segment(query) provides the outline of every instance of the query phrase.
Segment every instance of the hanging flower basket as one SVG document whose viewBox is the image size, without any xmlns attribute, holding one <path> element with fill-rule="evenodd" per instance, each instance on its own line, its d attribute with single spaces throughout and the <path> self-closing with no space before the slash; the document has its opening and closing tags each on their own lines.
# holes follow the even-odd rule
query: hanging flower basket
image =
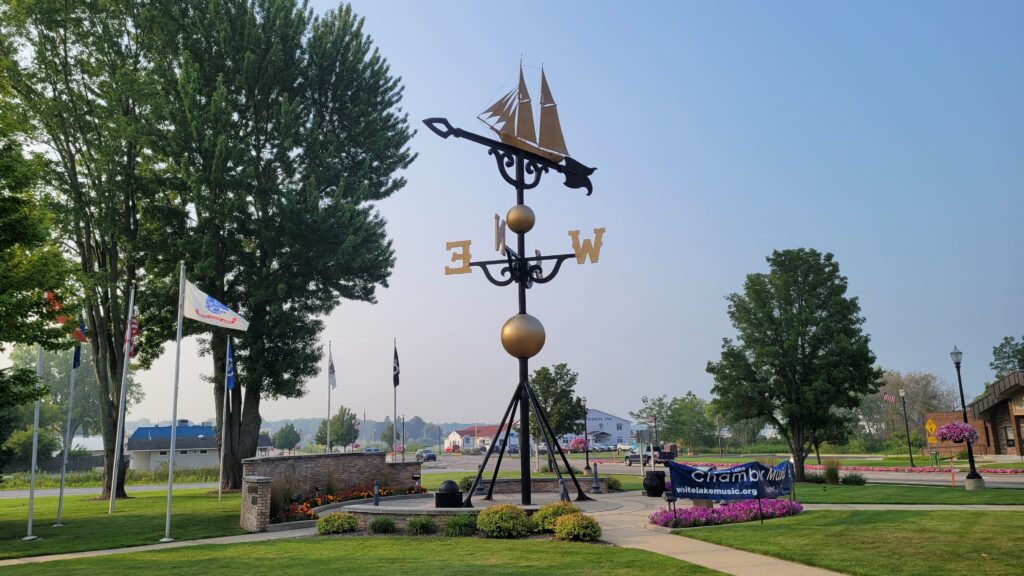
<svg viewBox="0 0 1024 576">
<path fill-rule="evenodd" d="M 978 434 L 974 427 L 968 424 L 960 422 L 953 422 L 938 427 L 935 431 L 935 437 L 941 441 L 949 441 L 955 443 L 962 443 L 966 441 L 973 444 L 977 442 L 979 438 Z"/>
</svg>

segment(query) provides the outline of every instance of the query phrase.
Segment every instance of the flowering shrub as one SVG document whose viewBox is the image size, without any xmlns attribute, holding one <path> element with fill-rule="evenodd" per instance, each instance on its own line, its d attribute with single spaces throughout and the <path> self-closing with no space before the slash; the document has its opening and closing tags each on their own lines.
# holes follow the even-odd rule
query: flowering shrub
<svg viewBox="0 0 1024 576">
<path fill-rule="evenodd" d="M 757 520 L 759 516 L 759 509 L 757 500 L 745 500 L 722 505 L 716 508 L 693 507 L 689 508 L 678 508 L 674 511 L 661 509 L 649 515 L 649 523 L 670 528 L 682 528 L 737 523 Z M 766 519 L 790 516 L 800 513 L 804 510 L 799 503 L 783 499 L 766 499 L 761 501 L 762 517 Z"/>
<path fill-rule="evenodd" d="M 941 441 L 950 441 L 960 443 L 966 441 L 972 443 L 976 443 L 979 439 L 978 434 L 974 427 L 968 424 L 961 422 L 952 422 L 947 424 L 940 426 L 935 430 L 935 437 Z"/>
<path fill-rule="evenodd" d="M 313 508 L 322 506 L 337 502 L 372 498 L 373 494 L 372 487 L 358 487 L 338 495 L 333 495 L 329 494 L 311 499 L 304 502 L 303 505 L 309 508 Z M 389 486 L 380 486 L 378 490 L 379 496 L 383 497 L 395 495 L 416 494 L 426 493 L 428 491 L 421 486 L 413 486 L 406 488 L 392 488 Z"/>
<path fill-rule="evenodd" d="M 593 518 L 578 512 L 561 516 L 555 520 L 553 529 L 556 538 L 560 540 L 591 541 L 598 539 L 601 535 L 601 528 L 599 523 Z"/>
<path fill-rule="evenodd" d="M 542 506 L 533 514 L 532 518 L 535 530 L 539 532 L 552 532 L 555 526 L 556 520 L 562 516 L 581 512 L 580 508 L 569 502 L 556 501 Z"/>
<path fill-rule="evenodd" d="M 316 524 L 317 535 L 335 534 L 351 532 L 358 530 L 358 521 L 355 515 L 347 513 L 331 513 L 319 519 Z"/>
<path fill-rule="evenodd" d="M 588 447 L 588 440 L 582 437 L 573 438 L 569 445 L 570 451 L 577 452 L 582 452 L 587 451 Z"/>
<path fill-rule="evenodd" d="M 477 516 L 477 529 L 484 536 L 490 538 L 518 538 L 528 534 L 532 524 L 525 511 L 519 507 L 509 504 L 500 504 L 483 509 Z"/>
</svg>

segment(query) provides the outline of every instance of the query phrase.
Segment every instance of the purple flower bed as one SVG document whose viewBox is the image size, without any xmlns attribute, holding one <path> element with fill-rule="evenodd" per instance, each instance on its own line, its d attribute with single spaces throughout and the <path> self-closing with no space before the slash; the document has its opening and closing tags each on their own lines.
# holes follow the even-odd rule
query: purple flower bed
<svg viewBox="0 0 1024 576">
<path fill-rule="evenodd" d="M 688 508 L 679 508 L 672 512 L 664 509 L 660 509 L 649 516 L 649 523 L 670 528 L 681 528 L 738 523 L 758 520 L 759 512 L 757 500 L 745 500 L 719 506 L 715 508 L 692 507 Z M 803 507 L 799 503 L 783 499 L 766 499 L 761 501 L 762 517 L 768 519 L 795 515 L 803 511 Z"/>
</svg>

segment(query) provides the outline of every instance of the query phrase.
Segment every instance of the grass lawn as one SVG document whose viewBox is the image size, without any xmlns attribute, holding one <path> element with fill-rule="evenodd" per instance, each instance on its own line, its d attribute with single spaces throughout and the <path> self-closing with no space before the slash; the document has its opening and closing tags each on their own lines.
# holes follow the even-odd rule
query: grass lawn
<svg viewBox="0 0 1024 576">
<path fill-rule="evenodd" d="M 798 483 L 796 489 L 797 500 L 802 503 L 871 504 L 1011 504 L 1024 505 L 1024 490 L 1016 489 L 995 489 L 968 491 L 962 487 L 914 486 L 875 484 L 868 484 L 864 486 L 834 486 L 819 484 Z M 1024 507 L 1020 513 L 1024 517 Z"/>
<path fill-rule="evenodd" d="M 961 511 L 811 511 L 792 517 L 768 521 L 763 525 L 751 523 L 685 530 L 681 533 L 687 537 L 861 576 L 929 576 L 963 574 L 983 574 L 987 576 L 1018 575 L 1022 572 L 1019 534 L 1024 533 L 1024 514 L 1017 512 Z"/>
<path fill-rule="evenodd" d="M 532 576 L 539 574 L 546 576 L 572 575 L 629 576 L 637 574 L 712 575 L 721 573 L 648 552 L 602 545 L 530 540 L 453 539 L 437 537 L 329 537 L 217 546 L 204 546 L 1 568 L 0 574 L 73 576 L 121 574 L 144 574 L 148 576 L 180 576 L 184 574 L 286 574 L 290 576 L 340 574 L 420 576 L 477 576 L 494 574 Z"/>
<path fill-rule="evenodd" d="M 62 528 L 51 527 L 56 522 L 57 497 L 37 497 L 35 501 L 33 533 L 40 539 L 29 542 L 19 541 L 27 533 L 28 499 L 0 499 L 0 559 L 130 546 L 156 543 L 164 534 L 166 491 L 133 493 L 131 498 L 117 501 L 115 514 L 107 515 L 107 501 L 90 496 L 65 496 Z M 175 490 L 171 531 L 173 537 L 180 540 L 193 539 L 244 533 L 239 526 L 240 499 L 238 494 L 225 494 L 222 502 L 218 502 L 216 494 L 208 494 L 208 489 Z"/>
<path fill-rule="evenodd" d="M 208 468 L 175 470 L 175 483 L 189 483 L 214 482 L 218 480 L 219 471 L 217 467 Z M 102 487 L 102 471 L 90 471 L 88 472 L 69 472 L 65 479 L 65 487 Z M 167 484 L 167 471 L 143 472 L 136 470 L 127 470 L 126 485 L 140 485 Z M 3 475 L 0 490 L 30 489 L 30 476 L 28 472 L 17 472 Z M 41 473 L 36 476 L 36 489 L 60 487 L 60 474 Z"/>
</svg>

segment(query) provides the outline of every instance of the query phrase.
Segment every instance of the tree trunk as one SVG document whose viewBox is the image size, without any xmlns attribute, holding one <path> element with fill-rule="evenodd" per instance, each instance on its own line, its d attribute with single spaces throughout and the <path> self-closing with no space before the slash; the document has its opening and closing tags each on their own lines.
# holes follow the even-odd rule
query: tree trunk
<svg viewBox="0 0 1024 576">
<path fill-rule="evenodd" d="M 795 480 L 798 482 L 803 482 L 806 480 L 805 471 L 805 467 L 806 453 L 802 450 L 795 450 L 793 453 L 794 464 Z"/>
<path fill-rule="evenodd" d="M 817 463 L 820 466 L 822 463 L 820 453 L 820 444 L 816 442 L 814 445 L 814 447 Z"/>
</svg>

